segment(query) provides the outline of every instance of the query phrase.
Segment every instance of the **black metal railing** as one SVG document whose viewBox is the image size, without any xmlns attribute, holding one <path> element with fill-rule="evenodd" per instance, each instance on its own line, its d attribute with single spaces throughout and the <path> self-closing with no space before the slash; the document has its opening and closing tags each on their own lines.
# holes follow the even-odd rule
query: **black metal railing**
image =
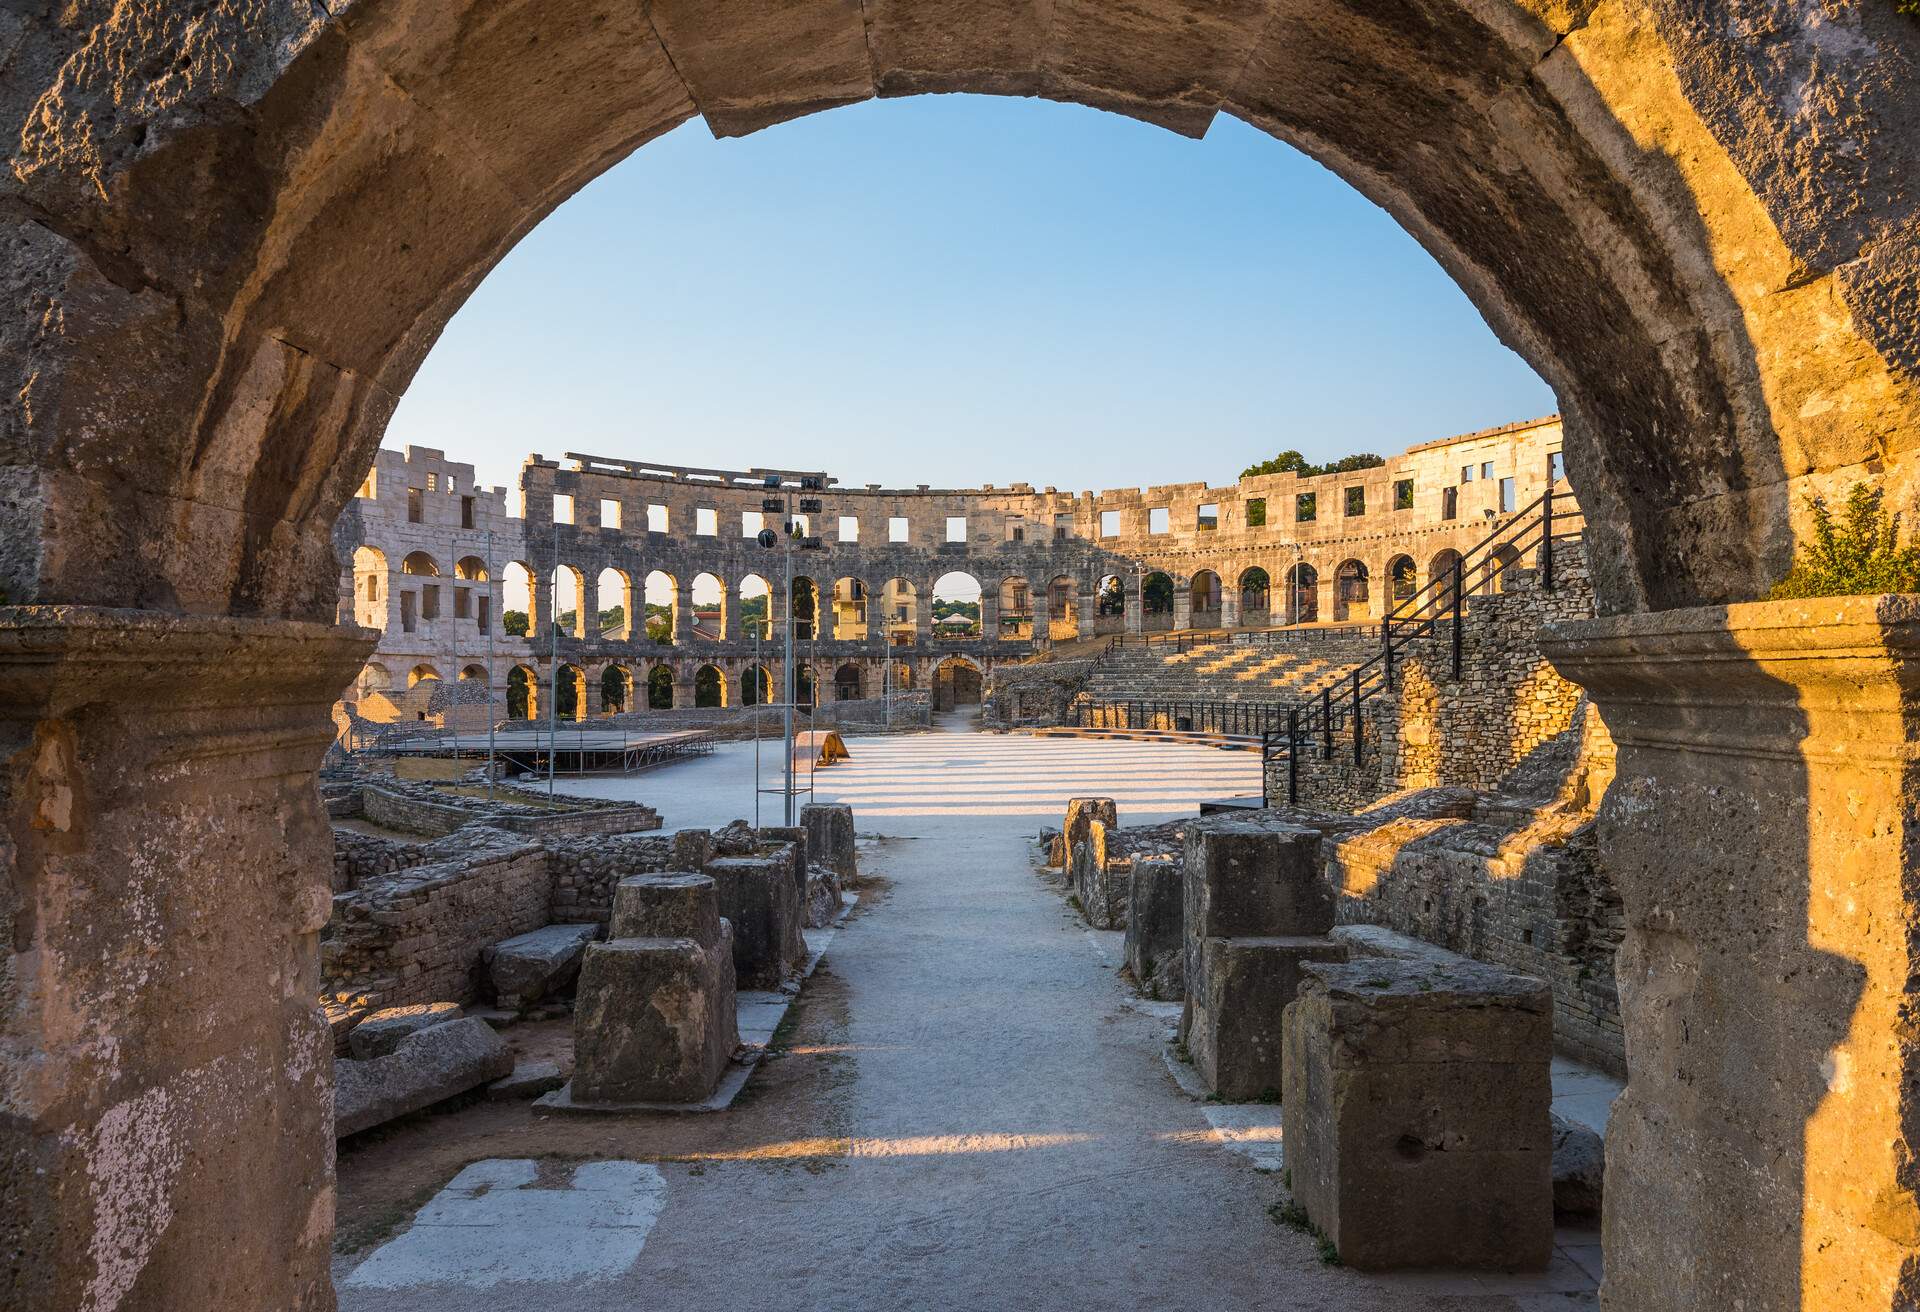
<svg viewBox="0 0 1920 1312">
<path fill-rule="evenodd" d="M 1298 766 L 1304 751 L 1317 745 L 1324 760 L 1332 757 L 1337 742 L 1350 742 L 1355 766 L 1363 763 L 1365 748 L 1364 704 L 1395 687 L 1396 666 L 1405 660 L 1405 648 L 1413 642 L 1446 636 L 1451 679 L 1462 678 L 1468 597 L 1490 591 L 1509 570 L 1519 569 L 1529 550 L 1536 554 L 1539 587 L 1548 592 L 1555 590 L 1555 538 L 1576 536 L 1581 515 L 1569 492 L 1557 491 L 1551 480 L 1541 496 L 1504 519 L 1490 534 L 1451 562 L 1450 568 L 1392 606 L 1378 623 L 1379 649 L 1373 657 L 1317 689 L 1308 700 L 1292 705 L 1277 728 L 1262 732 L 1266 803 L 1272 806 L 1272 766 L 1286 762 L 1288 804 L 1298 804 Z"/>
<path fill-rule="evenodd" d="M 1262 739 L 1284 725 L 1289 708 L 1288 703 L 1190 699 L 1117 699 L 1080 701 L 1076 709 L 1078 727 L 1088 730 L 1131 730 L 1222 735 Z"/>
</svg>

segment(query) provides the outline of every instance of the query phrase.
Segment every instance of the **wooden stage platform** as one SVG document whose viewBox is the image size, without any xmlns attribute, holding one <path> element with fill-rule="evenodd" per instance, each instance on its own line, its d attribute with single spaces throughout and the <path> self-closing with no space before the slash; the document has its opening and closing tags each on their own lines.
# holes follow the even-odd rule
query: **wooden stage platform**
<svg viewBox="0 0 1920 1312">
<path fill-rule="evenodd" d="M 493 734 L 491 746 L 496 759 L 527 772 L 546 772 L 550 757 L 555 772 L 573 774 L 601 771 L 629 772 L 691 756 L 712 753 L 716 741 L 712 733 L 702 730 L 648 732 L 598 728 L 569 729 L 563 726 L 551 735 L 545 728 L 498 730 Z M 394 749 L 408 755 L 469 758 L 485 758 L 489 749 L 489 735 L 468 733 L 415 742 Z"/>
</svg>

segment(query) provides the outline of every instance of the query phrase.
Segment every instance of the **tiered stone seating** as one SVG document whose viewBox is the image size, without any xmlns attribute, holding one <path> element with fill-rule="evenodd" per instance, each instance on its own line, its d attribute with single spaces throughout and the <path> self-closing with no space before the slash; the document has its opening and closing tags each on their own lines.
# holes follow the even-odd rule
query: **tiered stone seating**
<svg viewBox="0 0 1920 1312">
<path fill-rule="evenodd" d="M 1376 654 L 1377 642 L 1368 636 L 1320 637 L 1310 641 L 1253 644 L 1222 641 L 1176 650 L 1170 644 L 1126 648 L 1109 653 L 1095 670 L 1086 687 L 1087 700 L 1098 702 L 1141 700 L 1243 701 L 1269 702 L 1306 700 Z"/>
</svg>

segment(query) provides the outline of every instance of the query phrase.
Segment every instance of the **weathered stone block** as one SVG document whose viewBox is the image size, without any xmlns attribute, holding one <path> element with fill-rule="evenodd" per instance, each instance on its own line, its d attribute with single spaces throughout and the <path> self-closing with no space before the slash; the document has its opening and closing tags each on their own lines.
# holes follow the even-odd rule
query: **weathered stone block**
<svg viewBox="0 0 1920 1312">
<path fill-rule="evenodd" d="M 810 839 L 807 830 L 802 826 L 786 827 L 765 827 L 755 831 L 760 854 L 779 852 L 785 855 L 789 871 L 797 892 L 803 902 L 805 897 L 806 871 L 811 859 Z"/>
<path fill-rule="evenodd" d="M 510 1074 L 489 1084 L 485 1094 L 489 1101 L 531 1100 L 561 1087 L 566 1081 L 566 1077 L 557 1063 L 550 1061 L 536 1061 L 517 1064 Z"/>
<path fill-rule="evenodd" d="M 713 1093 L 739 1044 L 732 931 L 724 920 L 714 943 L 703 945 L 687 938 L 625 938 L 591 946 L 583 964 L 574 1017 L 575 1063 L 571 1093 L 575 1103 L 696 1102 Z M 785 870 L 775 872 L 785 887 Z"/>
<path fill-rule="evenodd" d="M 776 989 L 804 962 L 806 949 L 802 935 L 803 911 L 801 896 L 792 879 L 789 850 L 782 848 L 776 855 L 721 858 L 708 862 L 703 871 L 715 881 L 722 916 L 731 923 L 733 959 L 740 988 Z"/>
<path fill-rule="evenodd" d="M 1184 857 L 1186 898 L 1185 917 L 1189 939 L 1328 934 L 1335 922 L 1335 896 L 1322 870 L 1320 833 L 1303 827 L 1244 824 L 1223 824 L 1189 830 Z"/>
<path fill-rule="evenodd" d="M 1605 1152 L 1603 1138 L 1589 1127 L 1553 1114 L 1551 1118 L 1552 1136 L 1552 1188 L 1555 1215 L 1595 1218 L 1601 1214 L 1604 1191 Z"/>
<path fill-rule="evenodd" d="M 1552 1250 L 1551 995 L 1545 982 L 1480 964 L 1370 959 L 1342 965 L 1310 965 L 1284 1021 L 1283 1130 L 1294 1196 L 1336 1247 L 1344 1263 L 1364 1270 L 1427 1266 L 1511 1270 L 1545 1267 Z"/>
<path fill-rule="evenodd" d="M 1182 1000 L 1185 996 L 1184 907 L 1183 870 L 1180 862 L 1168 856 L 1145 856 L 1134 859 L 1126 923 L 1125 960 L 1141 993 L 1158 1000 Z"/>
<path fill-rule="evenodd" d="M 354 1060 L 366 1060 L 391 1054 L 406 1037 L 422 1029 L 462 1018 L 465 1012 L 457 1003 L 439 1002 L 383 1009 L 367 1016 L 347 1036 L 349 1053 Z"/>
<path fill-rule="evenodd" d="M 546 926 L 503 941 L 483 951 L 483 960 L 500 1006 L 507 1008 L 526 1007 L 569 984 L 577 973 L 586 945 L 599 937 L 600 927 L 594 924 L 558 924 Z"/>
<path fill-rule="evenodd" d="M 809 836 L 809 860 L 811 864 L 828 868 L 843 880 L 851 880 L 857 876 L 856 836 L 853 811 L 851 805 L 815 803 L 802 808 L 801 821 Z"/>
<path fill-rule="evenodd" d="M 1043 854 L 1043 864 L 1050 869 L 1065 869 L 1065 846 L 1064 835 L 1061 830 L 1049 827 L 1042 827 L 1038 837 L 1038 845 Z"/>
<path fill-rule="evenodd" d="M 1078 845 L 1086 840 L 1088 825 L 1096 821 L 1110 827 L 1118 827 L 1117 806 L 1112 798 L 1089 797 L 1069 799 L 1063 825 L 1064 856 L 1063 868 L 1070 868 Z"/>
<path fill-rule="evenodd" d="M 425 1028 L 408 1035 L 391 1054 L 367 1060 L 336 1060 L 334 1080 L 335 1135 L 341 1138 L 509 1075 L 514 1065 L 512 1053 L 500 1036 L 482 1020 L 468 1017 Z"/>
<path fill-rule="evenodd" d="M 1088 824 L 1086 840 L 1076 849 L 1071 876 L 1071 886 L 1080 903 L 1083 916 L 1092 928 L 1109 930 L 1124 928 L 1132 876 L 1132 860 L 1127 858 L 1116 860 L 1108 858 L 1107 827 L 1097 820 Z"/>
<path fill-rule="evenodd" d="M 628 876 L 615 886 L 610 939 L 645 937 L 686 938 L 707 947 L 718 939 L 721 917 L 715 881 L 707 875 L 683 872 L 670 872 L 659 874 Z"/>
<path fill-rule="evenodd" d="M 810 928 L 823 928 L 833 923 L 838 917 L 843 905 L 843 897 L 839 875 L 832 869 L 818 865 L 809 868 L 806 898 L 804 907 L 805 925 Z"/>
<path fill-rule="evenodd" d="M 1196 973 L 1188 979 L 1188 1025 L 1185 1040 L 1194 1065 L 1211 1092 L 1230 1102 L 1276 1097 L 1283 1087 L 1285 1070 L 1282 1024 L 1284 1009 L 1295 999 L 1305 968 L 1314 963 L 1342 963 L 1347 956 L 1345 947 L 1325 937 L 1251 937 L 1201 939 Z"/>
</svg>

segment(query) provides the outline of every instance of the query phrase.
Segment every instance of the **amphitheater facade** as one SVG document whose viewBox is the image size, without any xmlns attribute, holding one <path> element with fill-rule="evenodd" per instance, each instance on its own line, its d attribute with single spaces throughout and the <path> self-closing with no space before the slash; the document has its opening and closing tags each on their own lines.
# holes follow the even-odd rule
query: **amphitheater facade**
<svg viewBox="0 0 1920 1312">
<path fill-rule="evenodd" d="M 563 717 L 652 708 L 746 704 L 770 698 L 790 566 L 802 695 L 842 700 L 931 687 L 939 703 L 973 701 L 991 668 L 1062 642 L 1114 634 L 1368 623 L 1435 577 L 1553 482 L 1560 495 L 1561 423 L 1552 416 L 1416 445 L 1372 469 L 1313 476 L 1258 474 L 1223 487 L 1199 483 L 1075 493 L 1021 484 L 964 489 L 849 487 L 823 473 L 787 470 L 714 470 L 569 454 L 565 463 L 531 455 L 521 470 L 521 516 L 510 515 L 505 488 L 479 488 L 473 467 L 430 448 L 384 451 L 337 525 L 341 620 L 381 630 L 381 640 L 349 696 L 373 720 L 429 716 L 422 683 L 482 679 L 513 714 L 542 716 L 556 687 Z M 766 548 L 759 535 L 786 519 L 771 501 L 794 507 L 800 535 Z M 525 626 L 508 627 L 508 579 L 528 597 Z M 551 630 L 558 578 L 561 624 Z"/>
</svg>

